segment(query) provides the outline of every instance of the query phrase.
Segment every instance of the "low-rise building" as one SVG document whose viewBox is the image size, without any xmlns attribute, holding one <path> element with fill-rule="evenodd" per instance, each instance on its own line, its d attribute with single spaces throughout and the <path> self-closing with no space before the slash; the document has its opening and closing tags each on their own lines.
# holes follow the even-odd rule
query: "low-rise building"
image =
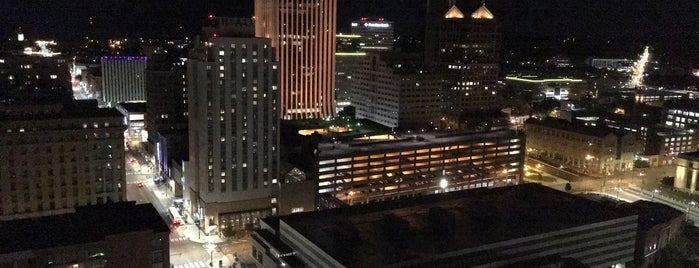
<svg viewBox="0 0 699 268">
<path fill-rule="evenodd" d="M 75 213 L 42 217 L 30 219 L 22 219 L 2 222 L 0 232 L 0 267 L 154 267 L 165 268 L 170 267 L 169 240 L 169 227 L 152 204 L 143 204 L 137 205 L 133 202 L 122 202 L 110 204 L 77 208 Z"/>
<path fill-rule="evenodd" d="M 621 267 L 634 259 L 638 216 L 633 211 L 590 200 L 535 184 L 526 184 L 517 186 L 473 190 L 409 198 L 399 200 L 282 216 L 263 220 L 262 228 L 251 235 L 252 253 L 258 267 L 509 267 L 531 267 L 533 263 L 543 267 L 572 267 L 559 264 L 579 263 L 586 267 Z"/>
<path fill-rule="evenodd" d="M 527 120 L 525 124 L 525 132 L 527 136 L 527 154 L 538 159 L 560 166 L 579 173 L 599 175 L 604 175 L 614 172 L 620 172 L 632 170 L 636 155 L 642 152 L 642 144 L 637 140 L 633 132 L 599 126 L 586 126 L 572 123 L 566 120 L 553 118 L 546 118 L 542 120 L 534 119 Z"/>
<path fill-rule="evenodd" d="M 400 197 L 476 188 L 512 185 L 520 183 L 523 175 L 524 151 L 525 138 L 522 133 L 509 130 L 475 133 L 454 132 L 405 134 L 392 136 L 388 139 L 379 140 L 363 139 L 344 143 L 336 142 L 319 143 L 317 153 L 304 165 L 298 165 L 310 170 L 305 170 L 307 175 L 317 181 L 318 194 L 330 194 L 351 205 L 400 198 Z"/>
<path fill-rule="evenodd" d="M 638 214 L 638 232 L 636 241 L 635 260 L 636 264 L 641 264 L 645 262 L 652 263 L 658 256 L 660 251 L 667 246 L 674 240 L 682 235 L 684 227 L 686 223 L 686 218 L 684 213 L 664 204 L 645 201 L 641 200 L 627 205 L 634 213 Z"/>
</svg>

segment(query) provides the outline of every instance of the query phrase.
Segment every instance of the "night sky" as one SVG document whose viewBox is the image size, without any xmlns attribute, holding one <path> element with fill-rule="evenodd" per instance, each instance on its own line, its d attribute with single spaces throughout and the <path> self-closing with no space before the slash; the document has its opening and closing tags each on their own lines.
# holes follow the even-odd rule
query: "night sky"
<svg viewBox="0 0 699 268">
<path fill-rule="evenodd" d="M 699 0 L 578 0 L 555 1 L 547 0 L 487 0 L 487 6 L 502 23 L 502 30 L 506 41 L 551 36 L 582 36 L 600 39 L 610 38 L 628 42 L 636 51 L 641 44 L 680 49 L 685 46 L 698 47 L 699 37 Z M 63 40 L 76 40 L 84 36 L 88 28 L 89 17 L 93 17 L 93 36 L 100 38 L 121 37 L 173 37 L 192 36 L 203 22 L 206 15 L 211 13 L 221 16 L 251 16 L 253 12 L 253 0 L 60 0 L 53 1 L 36 0 L 1 0 L 0 11 L 4 13 L 0 18 L 0 31 L 6 38 L 14 34 L 14 29 L 21 26 L 28 38 L 47 37 Z M 396 32 L 398 36 L 409 36 L 422 39 L 424 28 L 425 0 L 338 0 L 338 31 L 346 31 L 350 20 L 365 16 L 380 16 L 396 22 Z M 479 6 L 481 0 L 457 0 L 467 14 Z"/>
</svg>

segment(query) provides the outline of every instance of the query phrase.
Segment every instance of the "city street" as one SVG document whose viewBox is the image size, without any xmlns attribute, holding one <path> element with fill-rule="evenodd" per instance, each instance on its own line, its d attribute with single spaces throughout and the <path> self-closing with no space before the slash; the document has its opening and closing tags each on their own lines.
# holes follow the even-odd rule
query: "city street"
<svg viewBox="0 0 699 268">
<path fill-rule="evenodd" d="M 219 262 L 224 267 L 230 267 L 234 266 L 234 254 L 237 254 L 239 261 L 234 267 L 254 267 L 251 257 L 251 249 L 247 239 L 233 241 L 215 236 L 206 236 L 199 232 L 196 226 L 191 222 L 173 227 L 170 237 L 170 262 L 173 268 L 187 268 L 210 267 L 211 255 L 205 246 L 211 242 L 213 250 L 213 267 L 219 267 Z M 172 206 L 174 201 L 172 194 L 165 185 L 155 183 L 153 178 L 157 176 L 157 172 L 152 164 L 152 156 L 148 155 L 142 151 L 127 150 L 125 155 L 126 169 L 127 199 L 139 203 L 152 203 L 166 222 L 170 222 L 168 207 Z"/>
<path fill-rule="evenodd" d="M 659 189 L 665 189 L 660 183 L 661 178 L 665 176 L 674 176 L 674 166 L 667 166 L 663 167 L 638 169 L 631 171 L 614 174 L 600 178 L 585 176 L 580 176 L 570 181 L 573 193 L 580 193 L 604 195 L 610 198 L 619 200 L 631 203 L 640 200 L 645 200 L 664 204 L 686 213 L 688 212 L 688 218 L 693 222 L 695 226 L 699 227 L 699 203 L 692 203 L 692 200 L 685 200 L 674 195 L 664 193 Z M 560 184 L 554 185 L 549 185 L 542 183 L 546 186 L 561 190 Z M 528 169 L 541 172 L 537 167 L 527 166 Z M 555 177 L 560 181 L 564 180 L 548 173 L 543 173 L 548 176 Z"/>
</svg>

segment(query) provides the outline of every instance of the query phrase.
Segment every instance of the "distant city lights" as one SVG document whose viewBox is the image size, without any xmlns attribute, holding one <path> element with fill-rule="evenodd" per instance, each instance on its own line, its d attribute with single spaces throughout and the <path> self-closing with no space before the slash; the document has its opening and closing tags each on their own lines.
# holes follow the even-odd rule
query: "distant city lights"
<svg viewBox="0 0 699 268">
<path fill-rule="evenodd" d="M 24 54 L 30 55 L 34 55 L 46 57 L 51 57 L 62 54 L 59 52 L 53 52 L 49 47 L 49 46 L 53 46 L 57 44 L 55 41 L 51 40 L 36 40 L 35 43 L 36 47 L 38 47 L 38 51 L 35 51 L 34 48 L 30 47 L 26 47 L 24 50 Z"/>
</svg>

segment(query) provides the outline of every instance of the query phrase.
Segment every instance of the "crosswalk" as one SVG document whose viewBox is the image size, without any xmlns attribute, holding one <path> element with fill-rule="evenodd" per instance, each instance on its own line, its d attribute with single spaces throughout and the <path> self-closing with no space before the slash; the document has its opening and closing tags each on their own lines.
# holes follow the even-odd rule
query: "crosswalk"
<svg viewBox="0 0 699 268">
<path fill-rule="evenodd" d="M 172 243 L 177 242 L 185 241 L 188 239 L 185 237 L 177 237 L 173 238 L 170 238 L 170 242 Z"/>
<path fill-rule="evenodd" d="M 203 261 L 197 261 L 199 262 L 194 262 L 183 264 L 175 265 L 172 267 L 177 268 L 194 268 L 209 267 L 207 263 Z"/>
</svg>

